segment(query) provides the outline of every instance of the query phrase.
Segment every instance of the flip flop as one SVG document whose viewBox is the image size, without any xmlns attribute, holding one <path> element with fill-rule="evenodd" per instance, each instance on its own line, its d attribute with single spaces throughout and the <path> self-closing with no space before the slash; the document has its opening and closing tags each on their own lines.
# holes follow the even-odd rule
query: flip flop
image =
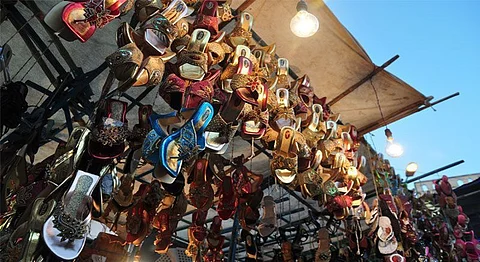
<svg viewBox="0 0 480 262">
<path fill-rule="evenodd" d="M 86 242 L 86 236 L 91 218 L 92 200 L 91 195 L 101 177 L 81 171 L 77 171 L 75 178 L 71 186 L 55 209 L 52 216 L 48 218 L 44 225 L 42 234 L 45 243 L 52 253 L 61 259 L 72 260 L 78 257 Z"/>
</svg>

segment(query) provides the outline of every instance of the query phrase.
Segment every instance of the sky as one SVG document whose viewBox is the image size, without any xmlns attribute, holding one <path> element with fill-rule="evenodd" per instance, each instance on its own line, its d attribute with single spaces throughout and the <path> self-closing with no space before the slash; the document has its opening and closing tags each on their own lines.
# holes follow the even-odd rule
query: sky
<svg viewBox="0 0 480 262">
<path fill-rule="evenodd" d="M 436 111 L 427 109 L 389 125 L 396 142 L 400 143 L 405 149 L 402 157 L 389 160 L 403 179 L 405 167 L 410 162 L 416 162 L 419 166 L 416 176 L 460 160 L 466 162 L 425 179 L 437 179 L 442 175 L 453 176 L 476 173 L 480 173 L 480 157 L 476 154 L 480 144 L 480 0 L 463 1 L 459 0 L 427 1 L 412 0 L 408 1 L 386 0 L 365 1 L 361 0 L 328 0 L 327 5 L 342 23 L 359 42 L 376 65 L 380 65 L 395 55 L 401 56 L 386 69 L 427 96 L 434 96 L 434 101 L 460 91 L 458 96 L 435 106 Z M 385 153 L 386 142 L 383 128 L 364 136 L 372 145 L 372 138 L 378 152 Z"/>
</svg>

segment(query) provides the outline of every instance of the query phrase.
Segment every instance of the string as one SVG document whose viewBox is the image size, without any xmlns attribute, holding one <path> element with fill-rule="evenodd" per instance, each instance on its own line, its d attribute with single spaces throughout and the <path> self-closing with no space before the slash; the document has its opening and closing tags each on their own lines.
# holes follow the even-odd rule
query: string
<svg viewBox="0 0 480 262">
<path fill-rule="evenodd" d="M 372 78 L 370 78 L 369 81 L 373 89 L 376 99 L 377 105 L 379 109 L 382 119 L 384 126 L 387 127 L 387 126 L 382 109 L 380 103 L 380 102 L 377 91 L 373 83 Z"/>
</svg>

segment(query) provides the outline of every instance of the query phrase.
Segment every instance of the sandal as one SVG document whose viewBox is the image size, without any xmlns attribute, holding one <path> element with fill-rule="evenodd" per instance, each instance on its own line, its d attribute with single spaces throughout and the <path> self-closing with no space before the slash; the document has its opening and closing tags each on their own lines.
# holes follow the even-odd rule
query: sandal
<svg viewBox="0 0 480 262">
<path fill-rule="evenodd" d="M 184 103 L 184 94 L 187 87 L 187 82 L 173 73 L 167 76 L 166 80 L 161 83 L 159 89 L 159 94 L 164 100 L 171 108 L 179 111 Z"/>
<path fill-rule="evenodd" d="M 195 162 L 190 172 L 191 172 L 190 176 L 193 176 L 193 181 L 190 186 L 189 193 L 187 197 L 192 205 L 200 210 L 207 211 L 212 206 L 214 194 L 211 184 L 207 175 L 208 165 L 208 159 L 199 159 L 195 161 Z"/>
<path fill-rule="evenodd" d="M 283 88 L 278 88 L 276 92 L 277 103 L 277 107 L 273 110 L 272 114 L 274 117 L 270 119 L 270 125 L 275 131 L 279 132 L 282 128 L 287 126 L 289 127 L 296 128 L 298 125 L 293 108 L 290 107 L 289 96 L 289 91 Z"/>
<path fill-rule="evenodd" d="M 240 94 L 237 89 L 242 88 L 249 82 L 249 78 L 248 74 L 250 74 L 252 69 L 252 63 L 248 58 L 241 56 L 239 59 L 238 69 L 238 73 L 234 75 L 231 82 L 231 86 L 233 90 L 233 92 L 227 104 L 220 113 L 222 117 L 227 123 L 231 123 L 237 121 L 245 105 L 245 101 L 241 98 Z"/>
<path fill-rule="evenodd" d="M 262 137 L 265 133 L 268 126 L 269 112 L 266 110 L 262 112 L 259 108 L 254 108 L 250 105 L 245 105 L 244 110 L 242 118 L 242 127 L 241 129 L 242 133 L 242 137 L 246 139 L 258 139 Z"/>
<path fill-rule="evenodd" d="M 215 216 L 210 227 L 210 230 L 206 238 L 208 246 L 208 250 L 204 256 L 204 260 L 208 262 L 221 262 L 223 258 L 223 252 L 222 248 L 224 243 L 225 237 L 221 235 L 222 221 L 219 216 Z"/>
<path fill-rule="evenodd" d="M 217 1 L 210 0 L 203 1 L 196 18 L 194 22 L 194 28 L 201 28 L 209 31 L 212 37 L 212 38 L 216 38 L 219 32 L 218 25 L 219 22 L 217 16 L 217 11 L 218 5 Z"/>
<path fill-rule="evenodd" d="M 222 185 L 220 189 L 219 204 L 218 202 L 217 212 L 219 216 L 222 220 L 227 220 L 233 216 L 237 208 L 238 202 L 233 185 L 233 178 L 230 176 L 225 176 L 223 180 Z"/>
<path fill-rule="evenodd" d="M 192 116 L 189 121 L 184 124 L 181 128 L 163 139 L 160 145 L 160 157 L 162 166 L 173 178 L 177 177 L 181 170 L 183 161 L 191 159 L 194 156 L 205 149 L 205 145 L 204 130 L 211 120 L 213 116 L 213 108 L 211 104 L 207 102 L 203 102 L 198 108 Z"/>
<path fill-rule="evenodd" d="M 164 7 L 162 2 L 158 3 L 157 0 L 139 0 L 135 1 L 135 10 L 134 14 L 140 23 L 142 23 L 148 20 L 155 15 L 156 15 L 161 12 L 159 11 Z"/>
<path fill-rule="evenodd" d="M 208 211 L 204 211 L 197 209 L 192 215 L 192 224 L 190 227 L 191 232 L 196 241 L 201 242 L 203 242 L 207 236 L 207 230 L 205 227 L 206 219 Z"/>
<path fill-rule="evenodd" d="M 91 156 L 97 159 L 105 160 L 110 159 L 114 159 L 123 153 L 125 149 L 125 142 L 128 135 L 128 122 L 126 117 L 127 103 L 117 100 L 109 99 L 106 104 L 107 110 L 106 115 L 96 127 L 92 131 L 88 146 L 88 151 Z"/>
<path fill-rule="evenodd" d="M 69 260 L 73 260 L 79 255 L 85 244 L 86 240 L 86 236 L 91 218 L 92 200 L 91 195 L 101 177 L 81 171 L 78 171 L 70 188 L 65 194 L 61 202 L 57 204 L 52 216 L 48 218 L 43 227 L 43 238 L 45 243 L 52 253 L 62 259 Z"/>
<path fill-rule="evenodd" d="M 295 141 L 295 137 L 296 131 L 291 127 L 285 127 L 282 128 L 275 145 L 275 150 L 273 153 L 273 158 L 271 162 L 271 167 L 272 171 L 282 183 L 289 184 L 295 179 L 297 171 L 297 156 L 294 149 Z"/>
<path fill-rule="evenodd" d="M 153 128 L 147 135 L 144 140 L 142 148 L 143 156 L 147 161 L 153 164 L 158 163 L 160 158 L 158 154 L 159 147 L 161 140 L 170 134 L 170 125 L 178 124 L 182 121 L 176 111 L 168 114 L 155 114 L 150 115 L 149 120 L 150 124 Z"/>
<path fill-rule="evenodd" d="M 309 125 L 302 132 L 305 137 L 307 140 L 307 142 L 310 147 L 314 147 L 316 146 L 318 141 L 324 138 L 326 133 L 326 126 L 324 121 L 323 120 L 323 110 L 322 106 L 318 104 L 314 104 L 312 107 L 312 119 Z"/>
<path fill-rule="evenodd" d="M 28 181 L 27 172 L 27 164 L 25 158 L 26 151 L 28 145 L 25 145 L 18 151 L 8 168 L 5 172 L 1 172 L 3 176 L 1 180 L 1 188 L 0 211 L 3 213 L 7 211 L 8 204 L 7 200 L 14 196 L 22 186 L 26 186 Z"/>
<path fill-rule="evenodd" d="M 196 82 L 192 83 L 186 90 L 184 96 L 184 101 L 183 108 L 190 109 L 197 108 L 201 102 L 207 102 L 211 103 L 213 97 L 214 91 L 213 87 L 217 80 L 220 75 L 220 70 L 212 70 L 207 73 L 203 81 Z"/>
<path fill-rule="evenodd" d="M 230 34 L 228 38 L 231 45 L 232 46 L 245 45 L 249 46 L 248 45 L 252 36 L 252 32 L 251 32 L 253 25 L 253 16 L 247 12 L 242 12 L 240 15 L 240 19 L 238 20 L 236 25 L 235 27 Z"/>
<path fill-rule="evenodd" d="M 144 57 L 142 52 L 135 43 L 131 43 L 122 47 L 110 55 L 105 59 L 107 63 L 111 69 L 116 79 L 120 82 L 118 90 L 122 92 L 126 91 L 129 88 L 136 82 L 136 77 L 141 68 Z"/>
<path fill-rule="evenodd" d="M 192 32 L 192 36 L 188 44 L 186 49 L 181 51 L 178 55 L 178 61 L 177 63 L 179 71 L 181 77 L 191 80 L 202 80 L 208 70 L 207 65 L 207 57 L 205 53 L 206 48 L 208 41 L 210 37 L 210 32 L 204 29 L 196 29 Z"/>
<path fill-rule="evenodd" d="M 259 75 L 261 75 L 265 77 L 269 77 L 271 74 L 272 68 L 274 67 L 271 63 L 272 59 L 274 58 L 276 49 L 276 44 L 272 44 L 268 46 L 256 47 L 252 52 L 252 53 L 256 58 L 258 62 L 258 67 L 259 67 L 258 71 Z"/>
<path fill-rule="evenodd" d="M 277 226 L 277 216 L 275 210 L 275 204 L 274 200 L 272 196 L 265 196 L 263 199 L 263 215 L 257 228 L 260 236 L 264 237 L 268 237 L 269 236 L 276 230 Z"/>
<path fill-rule="evenodd" d="M 234 125 L 231 123 L 227 124 L 220 114 L 216 114 L 210 123 L 205 130 L 206 143 L 206 147 L 214 151 L 218 154 L 223 154 L 227 150 L 229 142 L 232 141 L 237 129 L 238 129 L 238 125 Z"/>
<path fill-rule="evenodd" d="M 231 79 L 236 73 L 249 74 L 253 71 L 253 64 L 252 62 L 248 68 L 245 67 L 245 65 L 243 70 L 239 68 L 242 64 L 243 63 L 239 63 L 239 58 L 243 56 L 244 57 L 250 61 L 251 55 L 251 51 L 247 46 L 243 45 L 239 45 L 235 47 L 235 51 L 234 52 L 230 54 L 231 60 L 227 65 L 223 71 L 221 75 L 220 80 L 224 80 Z"/>
<path fill-rule="evenodd" d="M 159 84 L 162 80 L 163 74 L 165 70 L 165 66 L 162 57 L 158 56 L 150 56 L 143 60 L 143 61 L 138 72 L 135 76 L 135 82 L 131 85 L 135 87 L 140 86 L 155 86 Z"/>
</svg>

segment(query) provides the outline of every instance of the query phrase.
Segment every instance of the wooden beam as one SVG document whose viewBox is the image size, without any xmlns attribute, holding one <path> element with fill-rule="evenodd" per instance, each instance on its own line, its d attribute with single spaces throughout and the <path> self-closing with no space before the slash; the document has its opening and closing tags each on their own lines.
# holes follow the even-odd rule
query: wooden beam
<svg viewBox="0 0 480 262">
<path fill-rule="evenodd" d="M 400 57 L 398 56 L 400 55 L 396 55 L 390 59 L 379 67 L 375 66 L 375 68 L 372 72 L 355 84 L 353 85 L 333 99 L 329 102 L 328 103 L 329 107 L 333 105 L 352 92 L 359 87 L 364 83 L 383 70 Z"/>
<path fill-rule="evenodd" d="M 236 11 L 238 14 L 244 11 L 251 5 L 256 1 L 254 0 L 245 0 L 236 10 Z"/>
</svg>

